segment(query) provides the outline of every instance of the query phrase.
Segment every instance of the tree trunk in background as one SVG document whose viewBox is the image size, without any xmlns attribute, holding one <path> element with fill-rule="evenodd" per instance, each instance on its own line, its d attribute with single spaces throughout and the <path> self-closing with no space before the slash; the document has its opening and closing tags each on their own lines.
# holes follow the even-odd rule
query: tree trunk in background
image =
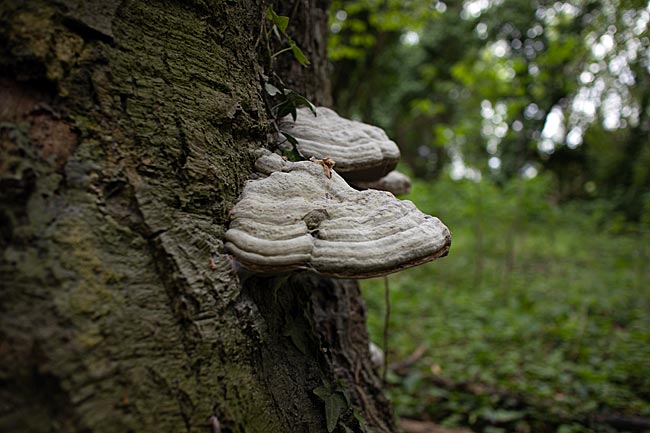
<svg viewBox="0 0 650 433">
<path fill-rule="evenodd" d="M 338 419 L 338 430 L 363 431 L 352 409 L 357 408 L 369 431 L 394 431 L 390 410 L 369 361 L 364 311 L 357 283 L 333 281 L 306 274 L 274 279 L 243 274 L 222 248 L 228 213 L 253 169 L 253 151 L 266 144 L 268 130 L 256 50 L 266 5 L 251 1 L 160 2 L 63 0 L 54 4 L 35 0 L 0 4 L 0 163 L 0 431 L 166 432 L 211 430 L 216 415 L 225 432 L 326 432 Z M 321 48 L 309 56 L 320 72 L 285 70 L 290 84 L 322 103 L 327 103 L 327 85 L 321 67 L 326 61 Z M 323 22 L 295 38 L 307 48 L 312 38 L 324 47 Z M 312 17 L 327 18 L 322 6 Z"/>
<path fill-rule="evenodd" d="M 311 63 L 308 67 L 304 67 L 294 59 L 290 51 L 277 57 L 275 67 L 287 87 L 305 96 L 315 105 L 332 107 L 331 87 L 329 77 L 329 63 L 327 55 L 328 16 L 329 0 L 297 0 L 290 2 L 273 0 L 273 9 L 279 14 L 290 17 L 287 32 L 296 42 Z M 276 46 L 274 52 L 278 50 L 281 46 Z"/>
</svg>

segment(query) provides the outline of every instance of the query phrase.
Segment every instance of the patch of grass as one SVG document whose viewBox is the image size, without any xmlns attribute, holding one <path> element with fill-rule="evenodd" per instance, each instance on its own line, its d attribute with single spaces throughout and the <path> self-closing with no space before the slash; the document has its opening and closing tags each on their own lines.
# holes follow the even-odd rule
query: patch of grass
<svg viewBox="0 0 650 433">
<path fill-rule="evenodd" d="M 440 217 L 452 230 L 452 246 L 449 257 L 390 276 L 391 310 L 389 361 L 407 358 L 421 343 L 426 345 L 427 353 L 403 375 L 391 374 L 389 393 L 399 415 L 430 419 L 450 425 L 467 425 L 477 431 L 568 432 L 617 431 L 603 420 L 605 415 L 650 417 L 650 231 L 647 223 L 625 224 L 608 213 L 604 205 L 554 207 L 547 199 L 548 180 L 538 178 L 531 180 L 517 180 L 500 189 L 486 182 L 440 180 L 435 184 L 416 183 L 410 197 L 423 211 Z M 383 279 L 365 281 L 362 286 L 369 312 L 368 324 L 372 340 L 381 343 L 383 328 Z"/>
</svg>

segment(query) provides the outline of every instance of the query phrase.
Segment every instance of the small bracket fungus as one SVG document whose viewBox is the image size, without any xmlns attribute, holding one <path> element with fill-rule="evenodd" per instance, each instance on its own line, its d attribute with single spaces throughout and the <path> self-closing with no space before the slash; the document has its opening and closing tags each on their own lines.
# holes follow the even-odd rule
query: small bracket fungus
<svg viewBox="0 0 650 433">
<path fill-rule="evenodd" d="M 274 153 L 257 159 L 256 169 L 269 177 L 248 181 L 238 202 L 231 211 L 231 223 L 226 235 L 226 248 L 246 268 L 254 272 L 270 274 L 299 269 L 311 269 L 323 275 L 345 278 L 362 278 L 383 275 L 438 258 L 447 254 L 451 241 L 450 231 L 439 219 L 423 214 L 409 201 L 398 200 L 390 193 L 374 190 L 358 191 L 352 188 L 332 169 L 330 179 L 325 172 L 321 161 L 289 162 Z"/>
<path fill-rule="evenodd" d="M 318 159 L 329 158 L 336 162 L 336 171 L 344 178 L 351 181 L 370 181 L 378 179 L 394 169 L 400 157 L 400 151 L 396 144 L 390 140 L 384 131 L 380 128 L 340 117 L 337 113 L 327 107 L 316 107 L 317 117 L 307 108 L 299 108 L 297 117 L 295 122 L 290 116 L 285 117 L 280 124 L 280 129 L 294 137 L 298 141 L 297 150 L 306 158 L 314 157 Z"/>
<path fill-rule="evenodd" d="M 376 370 L 380 370 L 384 365 L 385 359 L 385 355 L 383 350 L 377 345 L 373 342 L 369 340 L 369 351 L 372 365 Z"/>
<path fill-rule="evenodd" d="M 360 189 L 374 189 L 388 191 L 396 195 L 404 195 L 409 193 L 411 189 L 411 181 L 409 177 L 402 173 L 395 170 L 393 170 L 383 177 L 374 181 L 361 181 L 353 182 L 354 186 Z"/>
</svg>

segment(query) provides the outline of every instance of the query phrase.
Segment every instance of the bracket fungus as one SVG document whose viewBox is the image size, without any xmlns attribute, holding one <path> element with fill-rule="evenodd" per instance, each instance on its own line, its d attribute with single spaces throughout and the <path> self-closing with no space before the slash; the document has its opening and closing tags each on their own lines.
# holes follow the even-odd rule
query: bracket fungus
<svg viewBox="0 0 650 433">
<path fill-rule="evenodd" d="M 373 189 L 392 192 L 395 195 L 404 195 L 409 193 L 411 189 L 411 181 L 408 176 L 398 171 L 394 170 L 377 180 L 371 181 L 361 181 L 353 182 L 354 186 L 360 189 Z"/>
<path fill-rule="evenodd" d="M 280 124 L 280 130 L 289 134 L 295 138 L 298 143 L 296 147 L 300 154 L 307 158 L 314 157 L 320 159 L 329 157 L 336 162 L 337 172 L 348 181 L 371 181 L 379 179 L 394 169 L 400 157 L 400 152 L 395 142 L 391 141 L 381 128 L 340 117 L 335 111 L 325 107 L 316 107 L 316 117 L 307 107 L 297 109 L 297 116 L 295 122 L 290 116 L 286 116 Z"/>
<path fill-rule="evenodd" d="M 256 169 L 268 177 L 248 181 L 239 200 L 232 210 L 230 227 L 226 234 L 226 249 L 246 268 L 254 272 L 268 274 L 280 273 L 297 269 L 311 269 L 323 275 L 344 278 L 362 278 L 383 275 L 432 260 L 447 254 L 451 241 L 450 231 L 438 218 L 421 213 L 412 202 L 399 200 L 388 192 L 373 190 L 357 191 L 332 169 L 329 178 L 321 160 L 294 162 L 284 160 L 277 154 L 261 156 L 256 163 Z"/>
</svg>

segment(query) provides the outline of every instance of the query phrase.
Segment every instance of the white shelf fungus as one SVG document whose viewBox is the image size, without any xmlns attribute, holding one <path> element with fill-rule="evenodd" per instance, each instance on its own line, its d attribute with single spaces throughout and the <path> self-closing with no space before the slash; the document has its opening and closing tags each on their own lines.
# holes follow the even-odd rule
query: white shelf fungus
<svg viewBox="0 0 650 433">
<path fill-rule="evenodd" d="M 352 188 L 333 170 L 329 179 L 322 161 L 289 162 L 272 153 L 257 160 L 255 168 L 269 177 L 247 181 L 239 201 L 231 212 L 231 223 L 226 235 L 226 248 L 247 269 L 260 273 L 278 273 L 298 269 L 311 269 L 323 275 L 345 278 L 362 278 L 383 275 L 438 258 L 447 254 L 451 241 L 450 231 L 438 218 L 423 214 L 409 201 L 398 200 L 391 193 L 373 190 L 359 191 Z"/>
<path fill-rule="evenodd" d="M 378 127 L 342 118 L 334 111 L 325 107 L 316 107 L 317 117 L 308 108 L 298 108 L 296 122 L 289 116 L 285 116 L 280 125 L 280 129 L 294 137 L 298 141 L 297 150 L 306 158 L 314 157 L 319 159 L 330 158 L 336 162 L 336 171 L 347 180 L 354 181 L 370 181 L 378 179 L 394 169 L 400 157 L 400 151 L 396 144 L 390 140 L 384 131 Z"/>
<path fill-rule="evenodd" d="M 354 186 L 360 189 L 374 189 L 391 192 L 395 195 L 404 195 L 409 193 L 411 189 L 411 181 L 409 177 L 402 173 L 395 170 L 393 170 L 383 177 L 374 181 L 361 181 L 353 182 Z"/>
</svg>

